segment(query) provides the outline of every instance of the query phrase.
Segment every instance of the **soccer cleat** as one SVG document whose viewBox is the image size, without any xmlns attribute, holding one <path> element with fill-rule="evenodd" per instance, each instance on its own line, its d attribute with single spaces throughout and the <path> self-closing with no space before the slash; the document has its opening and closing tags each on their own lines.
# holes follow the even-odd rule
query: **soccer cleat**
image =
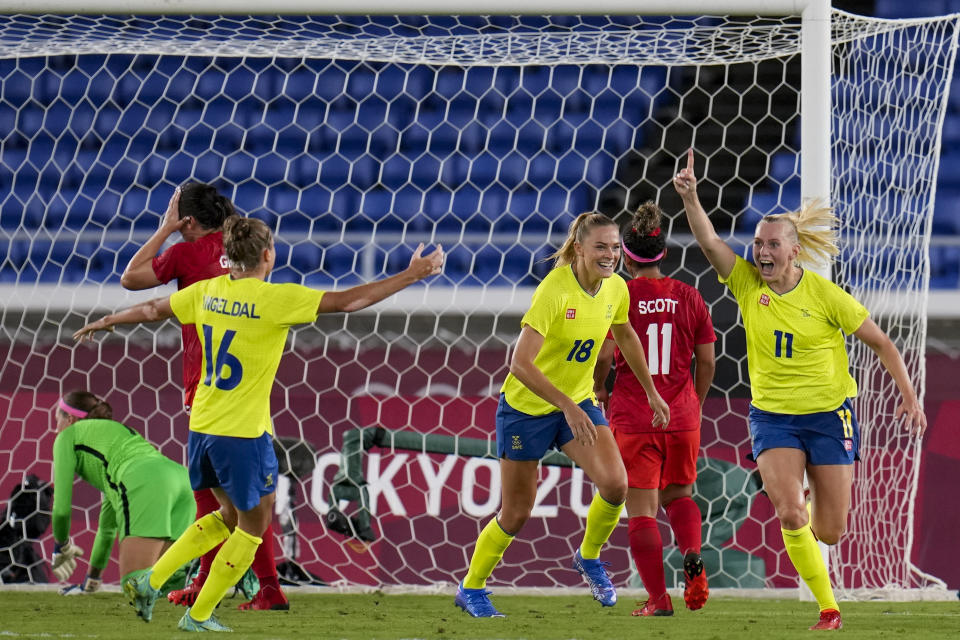
<svg viewBox="0 0 960 640">
<path fill-rule="evenodd" d="M 182 589 L 170 591 L 167 595 L 168 601 L 176 605 L 188 607 L 193 606 L 200 591 L 204 583 L 198 577 L 195 577 L 189 585 Z"/>
<path fill-rule="evenodd" d="M 149 579 L 151 574 L 151 570 L 142 570 L 139 574 L 134 577 L 129 578 L 123 585 L 123 591 L 136 611 L 138 616 L 142 618 L 145 622 L 150 622 L 152 618 L 152 613 L 154 605 L 160 594 L 160 590 L 150 587 Z"/>
<path fill-rule="evenodd" d="M 270 586 L 265 586 L 258 591 L 249 602 L 242 603 L 237 607 L 241 610 L 289 610 L 289 603 L 284 593 L 280 590 Z"/>
<path fill-rule="evenodd" d="M 842 621 L 840 612 L 834 609 L 827 609 L 820 612 L 820 617 L 818 623 L 808 628 L 811 630 L 837 630 L 842 628 Z"/>
<path fill-rule="evenodd" d="M 178 623 L 178 628 L 183 631 L 194 632 L 232 632 L 232 629 L 222 624 L 216 617 L 212 615 L 207 619 L 203 621 L 197 621 L 190 616 L 190 610 L 189 607 Z"/>
<path fill-rule="evenodd" d="M 701 556 L 698 552 L 690 551 L 683 557 L 683 566 L 686 582 L 684 593 L 684 600 L 687 608 L 691 610 L 697 610 L 703 607 L 709 596 L 708 584 Z"/>
<path fill-rule="evenodd" d="M 462 582 L 458 587 L 455 599 L 455 605 L 463 610 L 473 617 L 478 618 L 503 618 L 507 616 L 495 609 L 489 599 L 490 591 L 483 589 L 469 589 L 464 587 Z"/>
<path fill-rule="evenodd" d="M 662 596 L 656 599 L 650 599 L 643 603 L 637 603 L 643 605 L 631 613 L 632 616 L 640 617 L 655 616 L 674 616 L 671 598 L 668 593 L 664 593 Z"/>
<path fill-rule="evenodd" d="M 245 599 L 251 599 L 259 592 L 260 588 L 259 580 L 253 570 L 248 568 L 235 587 L 234 596 L 239 591 Z"/>
<path fill-rule="evenodd" d="M 617 594 L 604 567 L 610 566 L 608 562 L 603 562 L 597 559 L 584 559 L 578 548 L 575 554 L 572 567 L 587 579 L 594 599 L 604 606 L 613 606 L 617 600 Z"/>
</svg>

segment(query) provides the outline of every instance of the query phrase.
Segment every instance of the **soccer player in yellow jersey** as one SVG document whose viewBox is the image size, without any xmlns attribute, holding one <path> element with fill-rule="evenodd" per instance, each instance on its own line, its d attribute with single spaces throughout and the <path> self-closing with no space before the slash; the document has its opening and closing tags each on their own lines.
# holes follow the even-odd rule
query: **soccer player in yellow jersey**
<svg viewBox="0 0 960 640">
<path fill-rule="evenodd" d="M 149 622 L 160 587 L 181 565 L 224 543 L 196 600 L 180 620 L 179 628 L 188 631 L 230 631 L 212 615 L 213 609 L 250 566 L 272 515 L 278 464 L 273 448 L 269 397 L 290 325 L 314 321 L 319 313 L 361 310 L 424 278 L 440 272 L 443 261 L 442 247 L 424 257 L 420 244 L 406 269 L 397 275 L 339 292 L 318 291 L 296 284 L 271 284 L 266 282 L 276 257 L 272 235 L 262 221 L 233 215 L 224 224 L 224 247 L 231 273 L 195 283 L 165 298 L 149 301 L 105 317 L 80 329 L 74 336 L 78 341 L 116 325 L 162 320 L 174 316 L 182 323 L 195 325 L 202 348 L 201 378 L 191 412 L 188 448 L 190 480 L 194 490 L 212 488 L 222 508 L 200 518 L 148 569 L 124 582 L 123 588 L 140 616 Z"/>
<path fill-rule="evenodd" d="M 490 602 L 486 582 L 509 545 L 530 516 L 536 498 L 539 460 L 552 447 L 558 447 L 580 467 L 598 488 L 588 511 L 585 535 L 574 556 L 573 567 L 587 579 L 594 598 L 606 607 L 616 603 L 616 593 L 598 553 L 618 523 L 627 491 L 626 472 L 616 444 L 593 394 L 593 373 L 598 352 L 610 330 L 645 391 L 654 413 L 653 424 L 664 426 L 669 422 L 669 408 L 653 385 L 640 341 L 628 321 L 629 295 L 625 281 L 614 272 L 620 257 L 620 235 L 615 221 L 597 213 L 580 215 L 571 225 L 565 244 L 554 255 L 555 267 L 535 290 L 529 311 L 521 319 L 522 328 L 502 390 L 495 419 L 502 491 L 500 513 L 481 530 L 466 576 L 458 588 L 454 603 L 473 617 L 504 617 Z"/>
<path fill-rule="evenodd" d="M 754 265 L 735 255 L 715 231 L 697 197 L 693 150 L 688 152 L 687 165 L 674 179 L 674 187 L 683 200 L 691 231 L 722 282 L 728 286 L 738 302 L 745 329 L 752 400 L 749 414 L 752 448 L 767 493 L 779 518 L 787 554 L 819 603 L 820 619 L 811 630 L 840 629 L 842 622 L 826 567 L 815 540 L 836 545 L 845 529 L 850 502 L 853 462 L 858 458 L 859 430 L 850 399 L 857 394 L 857 385 L 849 371 L 844 334 L 852 334 L 869 346 L 878 356 L 900 391 L 901 399 L 895 414 L 917 438 L 926 430 L 926 418 L 899 351 L 859 302 L 828 280 L 800 266 L 800 261 L 830 261 L 836 254 L 836 219 L 830 209 L 810 202 L 797 212 L 766 216 L 757 224 L 753 245 Z M 810 512 L 807 508 L 803 487 L 804 472 L 810 488 Z"/>
</svg>

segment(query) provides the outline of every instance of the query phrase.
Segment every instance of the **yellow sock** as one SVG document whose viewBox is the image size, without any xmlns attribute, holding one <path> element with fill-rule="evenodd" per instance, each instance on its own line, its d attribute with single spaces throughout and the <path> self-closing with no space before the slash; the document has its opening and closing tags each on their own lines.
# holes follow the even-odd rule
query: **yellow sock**
<svg viewBox="0 0 960 640">
<path fill-rule="evenodd" d="M 262 538 L 254 536 L 237 527 L 218 552 L 211 566 L 211 570 L 190 611 L 190 615 L 194 620 L 201 621 L 208 619 L 217 605 L 229 589 L 235 585 L 252 564 L 256 550 L 262 542 Z"/>
<path fill-rule="evenodd" d="M 820 611 L 831 609 L 839 610 L 832 588 L 826 566 L 809 523 L 797 530 L 781 530 L 787 552 L 800 577 L 803 579 L 818 602 Z"/>
<path fill-rule="evenodd" d="M 617 525 L 623 508 L 623 503 L 613 505 L 596 493 L 593 498 L 586 519 L 586 528 L 580 548 L 581 556 L 585 559 L 598 559 L 601 548 L 607 541 Z"/>
<path fill-rule="evenodd" d="M 504 531 L 495 517 L 485 526 L 478 537 L 467 574 L 463 582 L 464 588 L 475 589 L 484 588 L 487 580 L 502 557 L 506 549 L 515 537 Z"/>
<path fill-rule="evenodd" d="M 220 511 L 213 511 L 199 519 L 184 531 L 178 539 L 161 555 L 152 568 L 150 584 L 154 589 L 158 589 L 184 564 L 201 556 L 228 538 L 230 533 L 223 521 Z"/>
</svg>

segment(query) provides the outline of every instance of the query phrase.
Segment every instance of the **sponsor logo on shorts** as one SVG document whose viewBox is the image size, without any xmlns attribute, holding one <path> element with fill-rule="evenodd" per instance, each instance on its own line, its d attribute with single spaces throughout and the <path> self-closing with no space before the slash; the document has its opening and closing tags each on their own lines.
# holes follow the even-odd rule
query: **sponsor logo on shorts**
<svg viewBox="0 0 960 640">
<path fill-rule="evenodd" d="M 574 308 L 568 308 L 566 311 L 566 319 L 575 319 L 576 315 L 576 309 Z"/>
<path fill-rule="evenodd" d="M 770 300 L 769 296 L 765 293 L 760 296 L 759 301 L 760 304 L 765 306 L 769 306 Z"/>
<path fill-rule="evenodd" d="M 851 439 L 845 439 L 844 442 L 844 446 L 846 451 L 852 451 L 853 447 L 853 443 Z"/>
<path fill-rule="evenodd" d="M 274 481 L 273 478 L 273 474 L 272 473 L 268 474 L 267 474 L 264 485 L 265 487 L 269 487 L 273 486 Z"/>
<path fill-rule="evenodd" d="M 522 450 L 523 446 L 519 435 L 512 435 L 512 450 Z"/>
</svg>

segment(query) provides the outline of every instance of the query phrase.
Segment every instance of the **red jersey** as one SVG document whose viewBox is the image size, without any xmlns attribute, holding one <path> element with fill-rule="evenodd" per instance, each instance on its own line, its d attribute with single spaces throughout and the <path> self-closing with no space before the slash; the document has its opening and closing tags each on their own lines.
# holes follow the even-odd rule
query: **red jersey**
<svg viewBox="0 0 960 640">
<path fill-rule="evenodd" d="M 680 281 L 667 277 L 656 279 L 638 277 L 627 282 L 630 298 L 629 320 L 644 347 L 650 372 L 657 390 L 670 407 L 670 421 L 667 431 L 684 431 L 700 429 L 700 406 L 691 372 L 691 365 L 695 345 L 716 342 L 711 318 L 702 297 L 696 289 Z M 661 428 L 652 426 L 653 414 L 644 391 L 618 348 L 615 352 L 616 376 L 609 407 L 611 425 L 626 433 L 662 432 Z"/>
<path fill-rule="evenodd" d="M 216 231 L 191 242 L 178 242 L 152 260 L 152 268 L 158 280 L 165 284 L 175 279 L 179 290 L 197 282 L 228 273 L 223 256 L 223 247 L 222 232 Z M 182 325 L 184 404 L 190 407 L 200 379 L 202 360 L 201 345 L 194 325 Z"/>
</svg>

